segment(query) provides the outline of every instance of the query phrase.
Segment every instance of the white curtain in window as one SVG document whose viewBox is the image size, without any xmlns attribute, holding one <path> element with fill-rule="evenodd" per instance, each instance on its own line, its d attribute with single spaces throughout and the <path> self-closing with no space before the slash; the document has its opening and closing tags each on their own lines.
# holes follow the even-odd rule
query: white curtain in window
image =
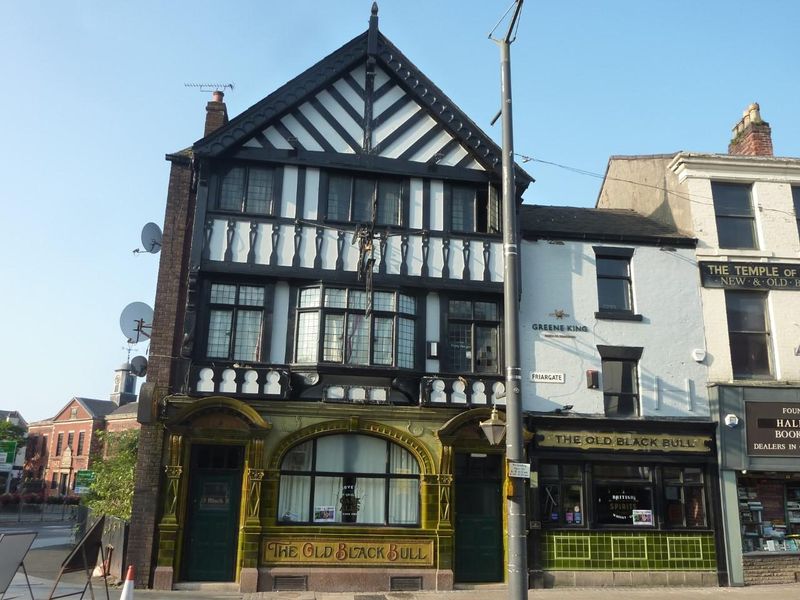
<svg viewBox="0 0 800 600">
<path fill-rule="evenodd" d="M 302 522 L 309 520 L 309 499 L 311 478 L 308 476 L 300 476 L 282 475 L 280 482 L 280 486 L 278 516 L 279 521 L 286 522 L 293 522 L 297 521 Z"/>
<path fill-rule="evenodd" d="M 333 507 L 334 513 L 334 522 L 342 522 L 340 500 L 342 492 L 343 481 L 341 477 L 329 477 L 317 476 L 315 479 L 315 484 L 313 508 L 316 514 L 321 510 L 328 507 Z M 312 520 L 318 520 L 313 514 Z M 328 521 L 325 516 L 323 522 Z"/>
<path fill-rule="evenodd" d="M 359 500 L 359 508 L 356 522 L 364 524 L 371 523 L 385 523 L 385 479 L 359 478 L 356 481 L 355 495 Z"/>
</svg>

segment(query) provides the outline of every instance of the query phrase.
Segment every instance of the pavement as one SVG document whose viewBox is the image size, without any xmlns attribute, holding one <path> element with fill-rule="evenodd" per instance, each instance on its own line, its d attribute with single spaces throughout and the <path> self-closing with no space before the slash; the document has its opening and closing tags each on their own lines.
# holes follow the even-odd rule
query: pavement
<svg viewBox="0 0 800 600">
<path fill-rule="evenodd" d="M 356 592 L 340 593 L 318 592 L 263 592 L 242 594 L 223 585 L 213 589 L 175 590 L 171 591 L 135 590 L 135 599 L 154 600 L 227 599 L 256 600 L 508 600 L 508 591 L 505 585 L 478 585 L 456 590 L 413 592 Z M 560 588 L 528 591 L 528 600 L 620 600 L 621 595 L 626 600 L 683 600 L 687 598 L 702 600 L 763 600 L 770 597 L 788 600 L 800 599 L 800 584 L 788 584 L 740 587 L 604 588 Z M 49 597 L 62 562 L 72 548 L 72 523 L 44 523 L 0 524 L 0 533 L 15 531 L 38 531 L 37 539 L 24 561 L 35 600 L 43 600 Z M 56 590 L 55 595 L 72 594 L 77 599 L 87 580 L 82 573 L 68 573 L 63 576 Z M 21 569 L 14 577 L 2 600 L 30 600 L 30 595 Z M 96 599 L 105 598 L 103 578 L 93 578 L 92 585 Z M 109 585 L 108 597 L 112 600 L 120 600 L 121 586 Z M 88 589 L 84 597 L 91 597 Z"/>
</svg>

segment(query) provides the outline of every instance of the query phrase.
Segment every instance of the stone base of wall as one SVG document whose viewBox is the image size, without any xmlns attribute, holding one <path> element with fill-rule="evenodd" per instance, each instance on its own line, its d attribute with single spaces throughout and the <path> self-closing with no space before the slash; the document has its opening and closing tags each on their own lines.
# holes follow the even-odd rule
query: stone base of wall
<svg viewBox="0 0 800 600">
<path fill-rule="evenodd" d="M 744 585 L 784 584 L 793 583 L 800 581 L 800 554 L 765 553 L 754 555 L 744 555 L 743 560 Z"/>
<path fill-rule="evenodd" d="M 305 578 L 305 589 L 323 592 L 351 592 L 355 590 L 362 592 L 386 592 L 392 590 L 392 578 L 419 578 L 421 582 L 421 589 L 428 591 L 453 589 L 453 573 L 449 570 L 413 569 L 347 568 L 334 568 L 318 567 L 308 568 L 286 567 L 259 567 L 258 591 L 275 591 L 280 584 L 282 577 Z"/>
<path fill-rule="evenodd" d="M 711 571 L 542 571 L 530 573 L 531 587 L 537 588 L 570 587 L 667 587 L 680 586 L 703 587 L 714 587 L 719 586 L 718 573 Z"/>
</svg>

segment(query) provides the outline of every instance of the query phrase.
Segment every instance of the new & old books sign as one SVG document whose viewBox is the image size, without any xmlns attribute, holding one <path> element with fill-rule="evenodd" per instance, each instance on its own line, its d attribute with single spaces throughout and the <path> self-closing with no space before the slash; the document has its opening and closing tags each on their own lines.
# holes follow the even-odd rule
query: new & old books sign
<svg viewBox="0 0 800 600">
<path fill-rule="evenodd" d="M 751 402 L 745 402 L 746 424 L 747 454 L 753 456 L 764 456 L 795 457 L 800 456 L 800 403 Z"/>
</svg>

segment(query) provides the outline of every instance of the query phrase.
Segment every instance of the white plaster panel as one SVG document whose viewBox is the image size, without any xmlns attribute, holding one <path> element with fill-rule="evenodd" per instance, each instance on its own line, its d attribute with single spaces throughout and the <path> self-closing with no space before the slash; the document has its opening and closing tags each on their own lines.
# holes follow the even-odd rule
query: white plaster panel
<svg viewBox="0 0 800 600">
<path fill-rule="evenodd" d="M 490 249 L 490 257 L 489 264 L 491 281 L 502 282 L 504 277 L 504 265 L 503 246 L 502 242 L 492 242 Z"/>
<path fill-rule="evenodd" d="M 483 279 L 484 266 L 483 257 L 483 242 L 476 240 L 471 241 L 470 268 L 470 279 L 474 281 L 482 281 Z"/>
<path fill-rule="evenodd" d="M 283 179 L 281 195 L 281 217 L 294 219 L 296 215 L 297 185 L 298 187 L 298 167 L 286 165 L 283 170 Z"/>
<path fill-rule="evenodd" d="M 347 83 L 342 80 L 338 80 L 334 83 L 334 87 L 355 110 L 363 119 L 364 111 L 364 102 L 352 88 Z"/>
<path fill-rule="evenodd" d="M 353 154 L 354 150 L 345 141 L 328 122 L 312 105 L 307 102 L 298 107 L 300 111 L 326 140 L 332 145 L 336 152 Z"/>
<path fill-rule="evenodd" d="M 674 252 L 664 252 L 655 247 L 636 247 L 631 263 L 635 309 L 643 318 L 642 322 L 595 319 L 597 296 L 594 243 L 566 242 L 562 245 L 522 241 L 523 291 L 520 308 L 521 362 L 523 373 L 523 406 L 524 410 L 549 411 L 571 403 L 575 413 L 603 415 L 602 380 L 600 390 L 586 389 L 585 372 L 590 369 L 603 373 L 597 345 L 644 347 L 639 367 L 642 416 L 689 417 L 706 417 L 710 415 L 706 389 L 706 366 L 692 360 L 692 349 L 705 347 L 697 264 L 692 250 L 679 248 Z M 564 373 L 566 383 L 531 383 L 531 371 Z M 534 331 L 533 323 L 586 326 L 587 331 Z M 562 320 L 552 316 L 557 309 L 568 314 Z M 608 244 L 614 247 L 626 247 L 621 244 Z"/>
<path fill-rule="evenodd" d="M 442 130 L 438 135 L 410 158 L 411 161 L 420 162 L 426 162 L 432 158 L 446 144 L 454 138 L 446 131 Z"/>
<path fill-rule="evenodd" d="M 352 236 L 346 234 L 343 249 L 343 267 L 345 271 L 357 271 L 359 256 L 358 246 L 351 243 Z"/>
<path fill-rule="evenodd" d="M 337 249 L 337 232 L 326 228 L 323 235 L 322 258 L 322 269 L 333 270 L 336 268 Z"/>
<path fill-rule="evenodd" d="M 376 66 L 375 68 L 374 88 L 377 90 L 387 82 L 390 78 L 388 74 L 382 69 Z"/>
<path fill-rule="evenodd" d="M 350 74 L 360 86 L 363 92 L 366 87 L 366 65 L 363 63 L 361 63 L 352 70 Z"/>
<path fill-rule="evenodd" d="M 279 266 L 291 266 L 294 253 L 294 225 L 281 225 L 279 233 L 279 237 L 277 249 L 277 262 Z"/>
<path fill-rule="evenodd" d="M 409 186 L 409 227 L 413 229 L 421 229 L 423 226 L 423 182 L 421 179 L 411 178 Z"/>
<path fill-rule="evenodd" d="M 457 146 L 457 147 L 450 151 L 439 163 L 440 165 L 449 166 L 454 166 L 468 154 L 467 150 L 461 146 Z"/>
<path fill-rule="evenodd" d="M 449 271 L 449 279 L 462 279 L 464 265 L 463 254 L 463 250 L 464 240 L 455 238 L 450 238 Z"/>
<path fill-rule="evenodd" d="M 437 237 L 431 237 L 429 240 L 428 267 L 428 273 L 430 277 L 442 277 L 444 265 L 442 251 L 443 246 L 442 239 Z"/>
<path fill-rule="evenodd" d="M 444 186 L 442 180 L 432 180 L 430 183 L 430 229 L 436 231 L 440 231 L 444 230 Z"/>
<path fill-rule="evenodd" d="M 329 92 L 323 90 L 317 96 L 317 98 L 333 117 L 339 122 L 355 141 L 360 142 L 363 136 L 363 129 L 338 102 Z"/>
<path fill-rule="evenodd" d="M 409 276 L 421 276 L 423 261 L 422 246 L 422 236 L 411 235 L 409 238 L 407 260 L 408 272 Z"/>
<path fill-rule="evenodd" d="M 313 268 L 316 254 L 316 227 L 304 226 L 302 229 L 302 239 L 300 249 L 300 266 L 304 268 Z"/>
<path fill-rule="evenodd" d="M 232 262 L 246 263 L 250 247 L 249 237 L 250 225 L 250 221 L 236 221 L 234 230 L 234 234 L 232 242 Z"/>
<path fill-rule="evenodd" d="M 379 155 L 390 158 L 397 158 L 420 138 L 438 125 L 431 117 L 427 116 L 418 122 L 387 148 L 383 149 Z"/>
<path fill-rule="evenodd" d="M 474 170 L 478 170 L 483 171 L 485 170 L 481 164 L 476 161 L 478 160 L 474 160 L 468 164 L 467 163 L 466 168 Z"/>
<path fill-rule="evenodd" d="M 438 293 L 432 292 L 426 296 L 425 303 L 426 324 L 425 339 L 426 342 L 440 342 L 440 299 Z M 440 361 L 437 359 L 426 359 L 426 371 L 430 373 L 438 373 Z"/>
<path fill-rule="evenodd" d="M 401 236 L 397 235 L 387 237 L 386 252 L 386 256 L 382 259 L 386 261 L 386 270 L 387 274 L 392 274 L 397 275 L 401 273 L 402 259 L 402 254 L 401 249 L 402 241 Z"/>
<path fill-rule="evenodd" d="M 281 117 L 281 123 L 289 130 L 291 134 L 295 136 L 300 144 L 305 150 L 312 151 L 323 151 L 323 149 L 312 136 L 290 113 Z"/>
<path fill-rule="evenodd" d="M 262 132 L 269 142 L 278 149 L 283 149 L 288 150 L 293 148 L 284 137 L 279 133 L 275 127 L 271 126 Z"/>
<path fill-rule="evenodd" d="M 390 134 L 401 125 L 407 121 L 410 117 L 421 110 L 419 106 L 414 101 L 410 101 L 396 112 L 383 123 L 373 130 L 373 143 L 376 145 L 380 143 Z"/>
<path fill-rule="evenodd" d="M 211 235 L 208 244 L 209 256 L 209 260 L 220 261 L 224 260 L 224 256 L 226 245 L 227 220 L 223 219 L 214 219 L 213 221 Z"/>
<path fill-rule="evenodd" d="M 264 222 L 258 224 L 255 248 L 255 264 L 268 264 L 271 252 L 271 245 L 272 223 L 262 223 Z"/>
<path fill-rule="evenodd" d="M 373 104 L 373 116 L 376 117 L 380 116 L 387 108 L 406 95 L 405 91 L 398 86 L 394 86 Z"/>
<path fill-rule="evenodd" d="M 245 147 L 252 148 L 261 148 L 263 147 L 261 143 L 256 139 L 252 138 L 242 145 Z"/>
<path fill-rule="evenodd" d="M 319 197 L 320 171 L 316 168 L 307 168 L 305 172 L 304 204 L 303 209 L 303 218 L 310 220 L 317 220 L 319 211 Z"/>
</svg>

